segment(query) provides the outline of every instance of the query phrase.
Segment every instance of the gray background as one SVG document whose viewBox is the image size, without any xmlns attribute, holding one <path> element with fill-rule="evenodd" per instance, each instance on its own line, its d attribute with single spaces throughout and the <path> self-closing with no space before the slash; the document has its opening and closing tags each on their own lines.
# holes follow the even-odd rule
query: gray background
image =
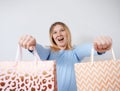
<svg viewBox="0 0 120 91">
<path fill-rule="evenodd" d="M 93 40 L 96 36 L 105 35 L 111 36 L 113 40 L 113 48 L 115 52 L 117 58 L 120 58 L 120 37 L 119 39 L 120 33 L 120 0 L 0 0 L 0 60 L 14 60 L 16 55 L 17 46 L 20 36 L 27 34 L 29 34 L 33 36 L 38 40 L 36 41 L 44 46 L 49 45 L 50 45 L 49 38 L 49 28 L 51 24 L 57 21 L 61 21 L 67 24 L 69 27 L 71 31 L 72 35 L 72 44 L 75 45 L 79 45 L 83 43 L 90 42 L 94 41 Z M 28 60 L 34 59 L 33 58 L 33 57 L 29 52 L 24 49 L 23 50 L 23 55 L 24 53 L 23 59 Z M 104 56 L 110 58 L 111 58 L 111 54 L 107 53 L 110 55 Z"/>
</svg>

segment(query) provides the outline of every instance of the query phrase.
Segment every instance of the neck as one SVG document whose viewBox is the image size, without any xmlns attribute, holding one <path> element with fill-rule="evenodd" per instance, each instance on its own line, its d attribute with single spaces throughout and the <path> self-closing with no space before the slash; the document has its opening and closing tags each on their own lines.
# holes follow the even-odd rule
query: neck
<svg viewBox="0 0 120 91">
<path fill-rule="evenodd" d="M 65 50 L 66 48 L 66 46 L 60 46 L 60 48 L 59 46 L 60 50 Z"/>
</svg>

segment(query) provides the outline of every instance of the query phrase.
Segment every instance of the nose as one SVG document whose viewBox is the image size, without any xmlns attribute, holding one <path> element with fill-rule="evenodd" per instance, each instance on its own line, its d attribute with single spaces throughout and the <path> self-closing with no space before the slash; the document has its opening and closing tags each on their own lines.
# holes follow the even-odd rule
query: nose
<svg viewBox="0 0 120 91">
<path fill-rule="evenodd" d="M 57 34 L 57 36 L 61 36 L 61 32 L 59 31 Z"/>
</svg>

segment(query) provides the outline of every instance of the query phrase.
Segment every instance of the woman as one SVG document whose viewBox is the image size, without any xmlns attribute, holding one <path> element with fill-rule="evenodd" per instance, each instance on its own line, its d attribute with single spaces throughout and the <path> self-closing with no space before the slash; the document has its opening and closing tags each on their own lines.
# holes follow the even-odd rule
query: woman
<svg viewBox="0 0 120 91">
<path fill-rule="evenodd" d="M 74 68 L 74 64 L 81 61 L 84 57 L 89 56 L 90 56 L 90 54 L 92 46 L 94 46 L 95 51 L 96 50 L 95 54 L 97 55 L 102 54 L 110 49 L 112 45 L 112 41 L 110 37 L 104 36 L 99 37 L 94 40 L 93 45 L 91 44 L 86 44 L 82 46 L 77 46 L 73 47 L 71 44 L 71 36 L 69 28 L 63 23 L 61 22 L 55 22 L 55 23 L 51 25 L 49 35 L 50 33 L 50 40 L 52 45 L 48 48 L 45 48 L 38 44 L 36 42 L 35 38 L 29 35 L 22 36 L 19 41 L 20 46 L 21 46 L 29 50 L 33 50 L 35 47 L 39 55 L 42 60 L 56 60 L 57 72 L 57 77 L 58 91 L 77 91 L 75 76 Z"/>
</svg>

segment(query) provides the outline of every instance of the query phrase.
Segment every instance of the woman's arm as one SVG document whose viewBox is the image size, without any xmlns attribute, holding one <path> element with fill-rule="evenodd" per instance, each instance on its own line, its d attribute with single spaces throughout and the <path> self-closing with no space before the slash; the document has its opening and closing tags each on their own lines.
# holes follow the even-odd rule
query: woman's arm
<svg viewBox="0 0 120 91">
<path fill-rule="evenodd" d="M 106 36 L 102 36 L 95 38 L 94 42 L 93 43 L 92 45 L 92 43 L 90 44 L 91 43 L 85 44 L 81 46 L 76 47 L 75 50 L 74 49 L 76 55 L 79 60 L 84 59 L 82 58 L 86 57 L 90 56 L 92 47 L 95 49 L 95 53 L 93 54 L 98 55 L 96 54 L 100 55 L 103 54 L 107 51 L 111 49 L 112 45 L 112 39 L 110 37 Z"/>
<path fill-rule="evenodd" d="M 37 52 L 41 59 L 42 60 L 48 60 L 48 58 L 50 54 L 50 48 L 47 48 L 46 46 L 46 48 L 39 44 L 36 44 L 36 48 Z"/>
<path fill-rule="evenodd" d="M 86 44 L 82 44 L 80 45 L 75 47 L 74 52 L 77 57 L 79 61 L 83 59 L 85 57 L 89 57 L 91 54 L 91 52 L 93 45 L 92 43 L 84 43 Z M 95 52 L 94 50 L 94 55 L 99 55 L 96 50 Z"/>
<path fill-rule="evenodd" d="M 36 40 L 33 36 L 29 35 L 24 35 L 26 36 L 21 36 L 21 38 L 19 40 L 19 45 L 24 48 L 29 50 L 31 53 L 35 48 L 37 50 L 38 54 L 42 60 L 46 60 L 48 58 L 50 51 L 50 49 L 49 48 L 45 48 L 42 46 L 36 43 Z"/>
</svg>

